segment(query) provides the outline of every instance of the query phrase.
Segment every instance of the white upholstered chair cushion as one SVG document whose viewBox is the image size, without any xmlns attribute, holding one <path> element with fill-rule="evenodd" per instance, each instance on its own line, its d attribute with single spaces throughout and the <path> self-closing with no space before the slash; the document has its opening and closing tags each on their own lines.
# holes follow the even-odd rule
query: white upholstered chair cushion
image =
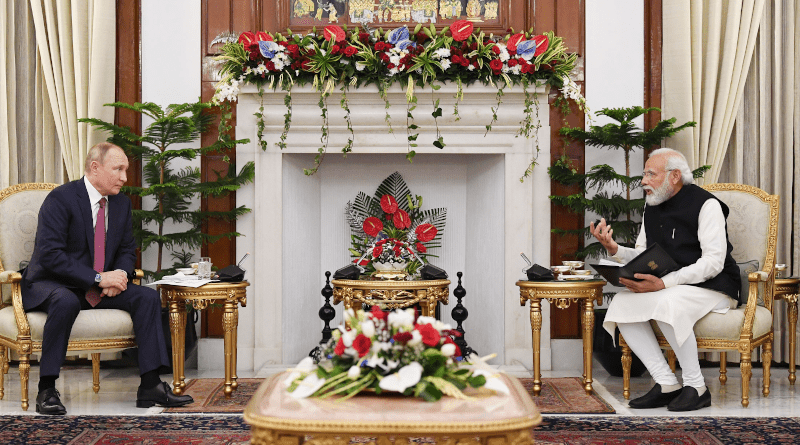
<svg viewBox="0 0 800 445">
<path fill-rule="evenodd" d="M 104 340 L 129 339 L 134 336 L 133 324 L 130 316 L 127 312 L 117 309 L 94 309 L 80 311 L 70 337 L 70 341 Z M 16 340 L 17 330 L 13 307 L 9 306 L 0 310 L 0 336 Z M 31 337 L 34 342 L 41 342 L 46 315 L 44 312 L 26 312 L 31 329 Z"/>
</svg>

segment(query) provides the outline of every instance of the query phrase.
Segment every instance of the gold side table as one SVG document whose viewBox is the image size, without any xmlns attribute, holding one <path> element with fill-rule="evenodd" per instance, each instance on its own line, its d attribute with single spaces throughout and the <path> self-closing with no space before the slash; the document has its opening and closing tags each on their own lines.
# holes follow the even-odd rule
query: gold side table
<svg viewBox="0 0 800 445">
<path fill-rule="evenodd" d="M 594 318 L 594 303 L 602 304 L 602 288 L 607 283 L 603 280 L 562 281 L 530 281 L 520 280 L 515 283 L 520 289 L 520 305 L 525 307 L 526 301 L 530 301 L 530 318 L 532 331 L 534 395 L 539 395 L 541 389 L 540 348 L 542 320 L 541 303 L 542 299 L 548 300 L 561 310 L 568 307 L 574 302 L 580 302 L 583 306 L 583 313 L 581 318 L 583 345 L 583 378 L 584 388 L 587 393 L 592 393 L 592 361 Z"/>
<path fill-rule="evenodd" d="M 244 419 L 251 427 L 252 434 L 251 443 L 259 445 L 286 444 L 314 444 L 347 445 L 353 436 L 375 437 L 374 443 L 381 445 L 408 443 L 410 438 L 427 437 L 435 438 L 437 443 L 458 444 L 526 445 L 534 443 L 531 429 L 542 422 L 542 417 L 531 398 L 517 379 L 506 375 L 500 376 L 511 392 L 506 396 L 468 391 L 474 398 L 462 400 L 446 396 L 435 402 L 427 402 L 416 398 L 392 395 L 359 394 L 347 400 L 310 398 L 294 399 L 282 384 L 288 373 L 272 375 L 260 386 L 245 408 Z M 307 434 L 314 438 L 308 441 Z"/>
<path fill-rule="evenodd" d="M 250 284 L 246 281 L 232 283 L 221 282 L 215 283 L 209 283 L 197 288 L 169 285 L 158 285 L 163 300 L 169 308 L 172 349 L 173 377 L 173 391 L 177 394 L 182 394 L 186 386 L 184 373 L 185 351 L 186 302 L 190 303 L 195 310 L 203 310 L 213 303 L 218 302 L 223 304 L 224 353 L 225 383 L 224 393 L 228 397 L 238 387 L 236 370 L 237 366 L 238 314 L 238 306 L 246 307 L 246 288 Z"/>
<path fill-rule="evenodd" d="M 448 305 L 450 280 L 429 280 L 407 281 L 377 280 L 331 280 L 334 287 L 333 299 L 335 305 L 342 301 L 345 308 L 359 309 L 361 304 L 376 305 L 386 309 L 406 308 L 419 303 L 422 316 L 435 316 L 437 301 Z"/>
<path fill-rule="evenodd" d="M 796 331 L 798 315 L 798 294 L 800 294 L 800 278 L 796 277 L 790 277 L 788 278 L 775 278 L 775 284 L 774 299 L 783 299 L 787 302 L 787 306 L 790 335 L 789 340 L 789 374 L 788 378 L 791 385 L 794 385 L 796 380 L 796 359 L 795 355 L 796 339 Z"/>
</svg>

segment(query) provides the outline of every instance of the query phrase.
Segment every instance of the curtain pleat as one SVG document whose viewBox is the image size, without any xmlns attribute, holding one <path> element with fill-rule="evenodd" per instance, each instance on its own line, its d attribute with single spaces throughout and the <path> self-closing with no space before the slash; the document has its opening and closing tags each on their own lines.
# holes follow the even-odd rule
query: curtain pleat
<svg viewBox="0 0 800 445">
<path fill-rule="evenodd" d="M 109 121 L 113 119 L 114 109 L 102 105 L 114 101 L 115 91 L 116 10 L 114 2 L 99 0 L 31 0 L 31 6 L 46 87 L 46 94 L 41 95 L 48 98 L 55 117 L 56 129 L 67 174 L 70 181 L 79 178 L 83 173 L 83 164 L 89 147 L 106 139 L 106 135 L 78 122 L 78 118 L 93 117 Z"/>
</svg>

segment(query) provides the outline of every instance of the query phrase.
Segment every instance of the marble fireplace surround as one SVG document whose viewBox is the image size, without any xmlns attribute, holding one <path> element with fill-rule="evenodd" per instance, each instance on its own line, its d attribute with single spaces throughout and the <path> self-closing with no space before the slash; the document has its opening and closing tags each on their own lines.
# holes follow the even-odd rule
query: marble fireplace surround
<svg viewBox="0 0 800 445">
<path fill-rule="evenodd" d="M 252 287 L 248 288 L 247 307 L 239 311 L 238 359 L 240 371 L 290 367 L 308 354 L 321 338 L 322 323 L 316 314 L 324 301 L 320 293 L 325 282 L 324 273 L 348 264 L 349 230 L 344 219 L 344 204 L 360 191 L 371 195 L 384 177 L 399 170 L 413 193 L 424 196 L 423 208 L 448 207 L 444 244 L 433 263 L 446 269 L 452 282 L 449 306 L 443 306 L 442 318 L 448 322 L 455 300 L 456 271 L 463 271 L 467 295 L 463 302 L 470 314 L 465 324 L 469 344 L 483 355 L 498 354 L 491 362 L 506 368 L 532 368 L 531 330 L 528 307 L 521 307 L 515 282 L 522 277 L 520 252 L 525 251 L 536 264 L 549 265 L 550 184 L 545 165 L 536 166 L 533 175 L 520 183 L 520 178 L 536 150 L 536 140 L 517 137 L 525 96 L 521 87 L 507 89 L 491 132 L 484 136 L 496 103 L 496 87 L 478 85 L 464 87 L 463 101 L 459 105 L 460 121 L 452 117 L 456 85 L 445 84 L 437 91 L 417 88 L 418 106 L 412 113 L 419 128 L 417 156 L 410 165 L 405 159 L 407 148 L 405 91 L 395 85 L 388 93 L 393 134 L 388 132 L 385 120 L 385 103 L 374 86 L 348 90 L 347 95 L 355 137 L 353 152 L 344 159 L 339 151 L 349 135 L 340 105 L 341 92 L 337 90 L 328 98 L 330 142 L 320 171 L 312 177 L 304 176 L 302 169 L 311 166 L 320 143 L 321 125 L 319 94 L 308 87 L 295 87 L 292 92 L 292 124 L 284 151 L 277 146 L 284 122 L 284 92 L 265 91 L 262 98 L 253 86 L 243 87 L 237 106 L 237 138 L 249 138 L 251 142 L 237 147 L 237 163 L 256 162 L 256 181 L 237 192 L 237 202 L 254 210 L 237 222 L 237 230 L 244 235 L 237 240 L 238 254 L 251 253 L 243 264 Z M 536 90 L 539 103 L 538 160 L 549 160 L 550 132 L 545 88 Z M 550 369 L 549 305 L 544 305 L 542 333 L 542 369 Z M 444 113 L 437 123 L 446 145 L 442 151 L 432 146 L 437 132 L 431 115 L 434 93 Z M 219 344 L 200 344 L 199 366 L 217 361 Z M 255 114 L 263 104 L 266 126 L 264 133 L 266 151 L 258 145 Z M 332 328 L 342 320 L 339 304 Z"/>
</svg>

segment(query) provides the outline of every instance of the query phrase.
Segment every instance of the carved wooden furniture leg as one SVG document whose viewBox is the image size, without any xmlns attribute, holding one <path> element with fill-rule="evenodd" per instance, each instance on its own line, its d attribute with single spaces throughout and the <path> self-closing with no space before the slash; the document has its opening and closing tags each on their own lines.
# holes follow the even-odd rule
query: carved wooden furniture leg
<svg viewBox="0 0 800 445">
<path fill-rule="evenodd" d="M 542 387 L 540 364 L 540 347 L 542 322 L 541 299 L 532 296 L 530 299 L 530 318 L 532 330 L 533 368 L 533 392 L 535 396 L 539 395 Z"/>
<path fill-rule="evenodd" d="M 235 325 L 238 313 L 237 308 L 237 303 L 229 298 L 224 303 L 223 325 L 224 333 L 224 350 L 225 384 L 224 393 L 227 398 L 233 393 L 233 381 L 235 362 L 234 354 L 235 345 L 233 342 L 236 335 L 236 327 Z"/>
<path fill-rule="evenodd" d="M 742 399 L 741 403 L 744 408 L 749 407 L 749 386 L 752 373 L 751 353 L 749 349 L 746 351 L 740 351 L 740 364 L 742 383 L 741 381 L 742 393 Z"/>
<path fill-rule="evenodd" d="M 91 353 L 92 366 L 93 384 L 93 390 L 95 394 L 99 393 L 100 385 L 99 381 L 100 367 L 100 353 Z"/>
<path fill-rule="evenodd" d="M 23 410 L 27 411 L 29 406 L 29 388 L 30 356 L 29 354 L 20 354 L 19 368 L 19 372 L 21 381 L 21 405 Z"/>
<path fill-rule="evenodd" d="M 4 346 L 0 346 L 0 400 L 4 399 L 4 376 L 5 374 L 4 369 L 7 362 L 8 356 L 6 348 Z"/>
<path fill-rule="evenodd" d="M 183 393 L 184 385 L 184 376 L 182 351 L 184 350 L 183 335 L 185 335 L 185 317 L 182 321 L 181 313 L 185 315 L 185 301 L 174 299 L 174 296 L 168 296 L 169 314 L 171 336 L 172 352 L 173 374 L 173 392 L 178 395 Z"/>
<path fill-rule="evenodd" d="M 593 381 L 592 376 L 592 360 L 593 346 L 594 320 L 593 300 L 589 299 L 583 299 L 584 311 L 582 319 L 583 331 L 583 354 L 584 388 L 587 393 L 592 393 L 593 390 L 592 385 Z"/>
<path fill-rule="evenodd" d="M 788 306 L 789 336 L 789 378 L 790 385 L 794 385 L 796 380 L 796 355 L 795 351 L 796 345 L 796 332 L 798 316 L 798 295 L 794 294 L 785 297 Z"/>
<path fill-rule="evenodd" d="M 762 392 L 764 396 L 768 396 L 770 392 L 770 376 L 772 356 L 772 340 L 765 342 L 763 348 L 762 354 L 763 372 L 763 388 Z"/>
<path fill-rule="evenodd" d="M 725 385 L 727 381 L 727 352 L 723 350 L 720 354 L 720 371 L 719 380 L 722 385 Z"/>
<path fill-rule="evenodd" d="M 10 360 L 10 352 L 11 354 L 10 348 L 4 347 L 5 346 L 0 346 L 5 352 L 5 355 L 6 359 L 4 365 L 3 363 L 2 372 L 3 374 L 7 374 L 9 372 L 10 366 L 9 362 Z M 795 319 L 796 321 L 796 317 L 795 315 Z"/>
<path fill-rule="evenodd" d="M 622 345 L 622 356 L 621 360 L 623 373 L 623 396 L 626 400 L 630 399 L 630 381 L 631 377 L 632 357 L 632 351 L 626 343 Z"/>
</svg>

